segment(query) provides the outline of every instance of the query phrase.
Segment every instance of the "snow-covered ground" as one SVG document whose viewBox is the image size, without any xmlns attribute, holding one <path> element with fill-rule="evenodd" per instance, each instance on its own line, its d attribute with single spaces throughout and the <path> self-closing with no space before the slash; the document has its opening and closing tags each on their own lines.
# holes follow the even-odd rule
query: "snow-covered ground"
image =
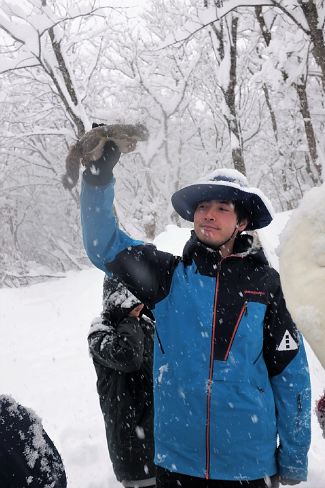
<svg viewBox="0 0 325 488">
<path fill-rule="evenodd" d="M 0 393 L 12 395 L 16 400 L 33 409 L 42 417 L 45 428 L 53 439 L 62 455 L 67 472 L 69 488 L 116 488 L 121 486 L 115 479 L 107 452 L 103 421 L 99 407 L 95 383 L 95 373 L 87 350 L 87 334 L 91 320 L 101 309 L 101 302 L 103 274 L 95 268 L 80 272 L 70 273 L 64 278 L 20 289 L 0 289 L 0 339 L 2 347 L 0 358 Z M 298 485 L 302 488 L 325 488 L 324 442 L 315 416 L 313 416 L 313 433 L 310 454 L 310 473 L 308 482 Z M 157 247 L 176 253 L 180 251 L 189 234 L 189 230 L 168 226 L 167 230 L 156 239 Z M 320 395 L 325 385 L 325 372 L 311 350 L 306 346 L 311 370 L 314 402 Z M 267 249 L 269 258 L 276 264 L 276 255 L 273 250 L 277 245 L 277 237 L 286 219 L 282 214 L 260 237 Z"/>
</svg>

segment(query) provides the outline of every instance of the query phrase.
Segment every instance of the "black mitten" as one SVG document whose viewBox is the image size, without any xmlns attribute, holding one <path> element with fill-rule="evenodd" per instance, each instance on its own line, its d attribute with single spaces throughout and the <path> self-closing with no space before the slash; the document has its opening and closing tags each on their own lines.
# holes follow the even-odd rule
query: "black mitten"
<svg viewBox="0 0 325 488">
<path fill-rule="evenodd" d="M 99 186 L 105 186 L 112 180 L 113 176 L 113 169 L 119 160 L 121 153 L 117 145 L 113 141 L 109 140 L 104 144 L 103 154 L 98 160 L 94 161 L 87 167 L 83 173 L 84 180 L 90 185 Z"/>
</svg>

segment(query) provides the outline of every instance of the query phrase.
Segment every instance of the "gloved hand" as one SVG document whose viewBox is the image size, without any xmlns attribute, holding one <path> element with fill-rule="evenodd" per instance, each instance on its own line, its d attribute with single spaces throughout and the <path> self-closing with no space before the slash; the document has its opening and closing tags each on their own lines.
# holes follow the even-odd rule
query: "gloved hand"
<svg viewBox="0 0 325 488">
<path fill-rule="evenodd" d="M 113 169 L 119 160 L 121 153 L 117 145 L 113 141 L 109 140 L 105 144 L 103 148 L 103 153 L 101 157 L 87 165 L 86 169 L 83 174 L 85 181 L 89 184 L 98 186 L 99 185 L 106 185 L 112 180 L 113 176 Z"/>
<path fill-rule="evenodd" d="M 300 484 L 302 482 L 299 480 L 293 480 L 280 477 L 279 480 L 281 485 L 288 485 L 292 486 Z"/>
<path fill-rule="evenodd" d="M 302 482 L 299 480 L 287 479 L 287 478 L 279 476 L 280 475 L 273 475 L 270 480 L 272 488 L 279 488 L 281 484 L 281 486 L 288 485 L 292 486 L 300 484 Z"/>
</svg>

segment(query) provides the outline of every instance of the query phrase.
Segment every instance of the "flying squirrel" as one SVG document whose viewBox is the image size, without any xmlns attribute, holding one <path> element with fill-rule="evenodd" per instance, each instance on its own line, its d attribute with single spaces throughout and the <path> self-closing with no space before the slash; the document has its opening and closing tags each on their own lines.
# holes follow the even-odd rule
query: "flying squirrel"
<svg viewBox="0 0 325 488">
<path fill-rule="evenodd" d="M 112 125 L 102 125 L 95 127 L 86 133 L 74 144 L 70 148 L 66 160 L 66 172 L 62 179 L 63 186 L 67 189 L 71 189 L 77 184 L 79 177 L 79 173 L 80 163 L 85 166 L 89 166 L 94 161 L 98 160 L 103 154 L 103 150 L 106 143 L 109 140 L 113 141 L 118 147 L 121 153 L 128 153 L 134 151 L 138 141 L 148 141 L 149 133 L 146 127 L 141 124 L 114 124 Z"/>
</svg>

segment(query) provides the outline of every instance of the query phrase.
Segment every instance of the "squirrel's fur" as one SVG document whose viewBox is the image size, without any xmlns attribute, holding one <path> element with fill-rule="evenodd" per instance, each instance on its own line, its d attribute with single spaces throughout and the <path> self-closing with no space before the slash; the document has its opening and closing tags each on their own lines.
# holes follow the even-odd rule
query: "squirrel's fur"
<svg viewBox="0 0 325 488">
<path fill-rule="evenodd" d="M 66 172 L 62 179 L 64 188 L 71 189 L 77 184 L 79 177 L 79 171 L 80 165 L 89 166 L 91 162 L 100 159 L 103 154 L 103 150 L 105 145 L 108 140 L 115 142 L 122 153 L 128 153 L 134 150 L 138 141 L 147 141 L 149 134 L 147 128 L 141 124 L 131 125 L 133 124 L 114 124 L 112 125 L 104 125 L 96 127 L 83 135 L 76 143 L 71 146 L 66 159 Z"/>
</svg>

